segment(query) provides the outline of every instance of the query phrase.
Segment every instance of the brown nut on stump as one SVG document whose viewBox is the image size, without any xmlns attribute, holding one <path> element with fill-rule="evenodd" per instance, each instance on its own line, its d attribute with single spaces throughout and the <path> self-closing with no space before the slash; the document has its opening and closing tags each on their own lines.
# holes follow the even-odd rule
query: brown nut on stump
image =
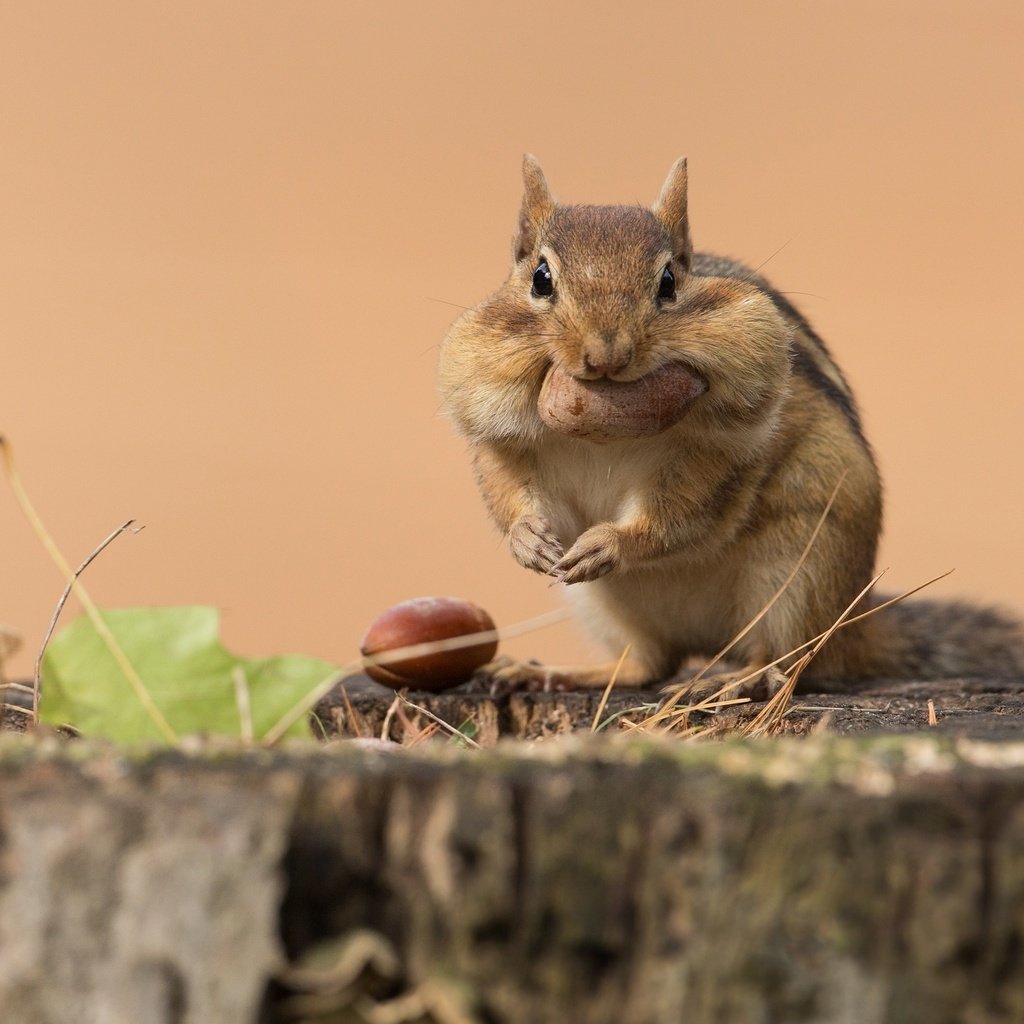
<svg viewBox="0 0 1024 1024">
<path fill-rule="evenodd" d="M 552 366 L 544 380 L 538 400 L 538 412 L 544 423 L 553 430 L 591 441 L 600 442 L 621 438 L 636 438 L 653 436 L 671 427 L 685 416 L 694 401 L 707 391 L 707 382 L 699 373 L 682 363 L 674 362 L 663 365 L 635 381 L 623 382 L 610 379 L 585 380 L 573 376 L 561 367 Z"/>
<path fill-rule="evenodd" d="M 471 602 L 455 598 L 437 597 L 420 597 L 403 602 L 386 611 L 370 626 L 361 643 L 363 656 L 378 654 L 408 646 L 494 630 L 496 625 L 486 612 Z M 498 646 L 495 638 L 465 647 L 407 658 L 385 665 L 366 664 L 363 669 L 371 678 L 394 689 L 409 688 L 436 692 L 458 685 L 468 680 L 476 669 L 494 658 Z"/>
</svg>

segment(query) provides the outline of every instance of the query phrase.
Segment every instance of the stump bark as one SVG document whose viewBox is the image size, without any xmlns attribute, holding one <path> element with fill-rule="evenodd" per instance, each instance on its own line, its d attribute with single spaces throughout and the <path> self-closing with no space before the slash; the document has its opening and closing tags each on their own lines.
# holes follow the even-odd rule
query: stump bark
<svg viewBox="0 0 1024 1024">
<path fill-rule="evenodd" d="M 630 724 L 640 724 L 651 715 L 662 695 L 658 690 L 613 690 L 602 711 L 600 690 L 557 693 L 514 693 L 498 697 L 465 686 L 441 693 L 409 692 L 411 706 L 402 703 L 389 718 L 396 692 L 363 676 L 353 676 L 340 685 L 315 708 L 316 732 L 331 737 L 382 737 L 408 742 L 440 719 L 450 728 L 468 731 L 477 743 L 491 747 L 501 739 L 539 739 L 592 729 L 600 711 L 599 725 L 614 732 Z M 854 693 L 835 688 L 826 692 L 794 695 L 775 735 L 805 735 L 819 730 L 837 734 L 901 734 L 926 730 L 933 734 L 991 739 L 1024 737 L 1024 680 L 975 678 L 915 682 L 879 680 L 861 685 Z M 764 707 L 754 702 L 691 715 L 690 725 L 713 730 L 718 737 L 740 732 Z"/>
<path fill-rule="evenodd" d="M 799 739 L 692 744 L 631 738 L 509 745 L 478 753 L 440 744 L 380 753 L 346 742 L 279 752 L 219 750 L 128 757 L 81 743 L 49 746 L 10 735 L 0 747 L 0 993 L 5 1019 L 19 1024 L 120 1021 L 186 1024 L 301 1021 L 536 1022 L 908 1024 L 1008 1024 L 1024 1019 L 1024 744 L 927 735 L 875 738 L 816 735 Z"/>
</svg>

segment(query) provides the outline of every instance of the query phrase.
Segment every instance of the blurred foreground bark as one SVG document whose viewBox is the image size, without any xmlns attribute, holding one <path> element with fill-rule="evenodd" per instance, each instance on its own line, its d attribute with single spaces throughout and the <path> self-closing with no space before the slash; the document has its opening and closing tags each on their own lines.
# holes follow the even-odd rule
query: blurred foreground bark
<svg viewBox="0 0 1024 1024">
<path fill-rule="evenodd" d="M 5 1021 L 29 1024 L 104 1022 L 203 1024 L 286 1021 L 588 1024 L 816 1022 L 820 1024 L 979 1024 L 1024 1021 L 1024 744 L 924 736 L 879 739 L 818 736 L 777 741 L 688 744 L 640 739 L 598 743 L 573 738 L 476 752 L 441 744 L 381 752 L 350 743 L 277 752 L 216 750 L 126 758 L 84 743 L 49 745 L 9 735 L 0 746 L 0 1001 Z"/>
</svg>

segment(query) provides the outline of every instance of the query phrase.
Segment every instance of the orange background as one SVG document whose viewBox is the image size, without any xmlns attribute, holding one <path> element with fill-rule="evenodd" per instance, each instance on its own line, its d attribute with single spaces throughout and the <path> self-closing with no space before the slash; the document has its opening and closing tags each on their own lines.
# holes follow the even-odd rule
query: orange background
<svg viewBox="0 0 1024 1024">
<path fill-rule="evenodd" d="M 554 607 L 559 593 L 513 563 L 483 516 L 462 446 L 440 413 L 435 381 L 437 346 L 457 309 L 477 302 L 503 278 L 518 201 L 520 153 L 536 152 L 557 195 L 573 201 L 653 201 L 673 159 L 689 155 L 695 244 L 760 264 L 822 332 L 855 385 L 889 489 L 882 564 L 892 566 L 887 589 L 912 585 L 953 565 L 959 571 L 936 589 L 1024 606 L 1020 469 L 1024 191 L 1024 4 L 1005 2 L 711 3 L 420 4 L 100 1 L 92 3 L 4 3 L 0 9 L 0 430 L 13 441 L 24 481 L 73 564 L 130 515 L 148 527 L 108 549 L 85 579 L 101 605 L 211 603 L 223 608 L 227 643 L 248 655 L 290 650 L 347 661 L 368 622 L 393 601 L 435 592 L 473 597 L 505 624 Z M 13 674 L 26 674 L 62 584 L 4 486 L 0 486 L 0 618 L 25 634 Z M 575 657 L 587 648 L 569 623 L 511 644 L 511 650 L 553 658 Z"/>
</svg>

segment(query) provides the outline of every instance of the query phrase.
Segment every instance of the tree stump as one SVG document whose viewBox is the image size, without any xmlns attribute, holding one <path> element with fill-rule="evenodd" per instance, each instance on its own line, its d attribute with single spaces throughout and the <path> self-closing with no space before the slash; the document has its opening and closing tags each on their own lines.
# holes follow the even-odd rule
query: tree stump
<svg viewBox="0 0 1024 1024">
<path fill-rule="evenodd" d="M 452 743 L 373 749 L 346 741 L 272 751 L 226 749 L 130 756 L 82 742 L 58 744 L 8 735 L 0 746 L 0 1000 L 5 1019 L 22 1024 L 123 1021 L 176 1024 L 393 1021 L 618 1024 L 808 1022 L 827 1024 L 1005 1024 L 1024 1020 L 1024 741 L 993 742 L 928 734 L 897 737 L 815 735 L 775 740 L 690 743 L 643 737 L 577 737 L 470 752 Z"/>
<path fill-rule="evenodd" d="M 603 695 L 595 690 L 558 693 L 515 693 L 496 698 L 464 686 L 442 693 L 410 692 L 407 696 L 413 707 L 402 703 L 389 718 L 388 713 L 395 701 L 395 692 L 363 676 L 352 676 L 338 687 L 316 707 L 317 733 L 330 737 L 380 737 L 387 718 L 389 739 L 408 742 L 439 718 L 451 729 L 465 729 L 482 746 L 493 746 L 500 739 L 539 739 L 592 729 Z M 804 735 L 819 729 L 838 734 L 930 732 L 939 734 L 989 739 L 1024 738 L 1024 681 L 1009 679 L 953 679 L 921 682 L 874 682 L 845 693 L 836 688 L 824 693 L 794 695 L 775 733 L 779 735 Z M 651 716 L 661 695 L 657 690 L 612 691 L 598 723 L 615 732 Z M 749 703 L 691 716 L 691 726 L 712 727 L 719 736 L 740 731 L 762 710 L 763 704 Z M 930 702 L 937 721 L 930 725 Z"/>
</svg>

